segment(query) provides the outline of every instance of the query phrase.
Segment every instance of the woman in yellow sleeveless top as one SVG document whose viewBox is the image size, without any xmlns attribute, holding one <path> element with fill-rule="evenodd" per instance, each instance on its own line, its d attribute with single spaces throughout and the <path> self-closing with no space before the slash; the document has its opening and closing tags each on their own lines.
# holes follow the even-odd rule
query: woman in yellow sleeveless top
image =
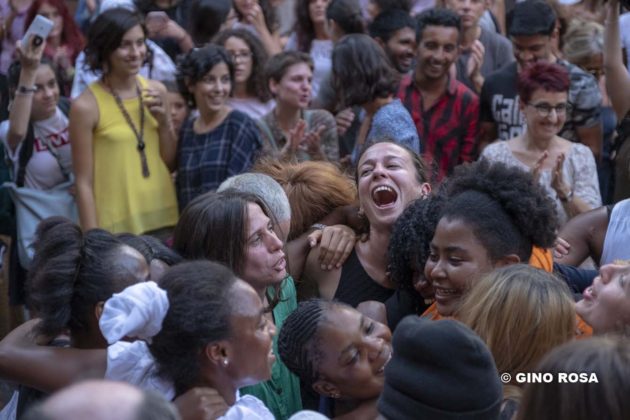
<svg viewBox="0 0 630 420">
<path fill-rule="evenodd" d="M 125 9 L 111 9 L 101 14 L 89 29 L 86 56 L 91 69 L 103 71 L 103 77 L 88 88 L 72 105 L 70 117 L 70 137 L 73 150 L 73 162 L 76 174 L 77 196 L 82 229 L 99 227 L 115 233 L 126 232 L 138 234 L 175 226 L 178 216 L 175 191 L 169 170 L 175 166 L 176 138 L 172 126 L 165 88 L 160 83 L 143 79 L 138 73 L 147 56 L 146 35 L 140 15 Z"/>
</svg>

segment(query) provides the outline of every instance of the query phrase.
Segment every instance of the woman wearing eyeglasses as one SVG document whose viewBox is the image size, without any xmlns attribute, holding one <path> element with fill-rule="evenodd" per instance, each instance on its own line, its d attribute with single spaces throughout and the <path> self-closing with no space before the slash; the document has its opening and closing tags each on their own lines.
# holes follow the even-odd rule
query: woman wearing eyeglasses
<svg viewBox="0 0 630 420">
<path fill-rule="evenodd" d="M 268 56 L 261 41 L 250 32 L 244 29 L 228 29 L 219 33 L 213 42 L 217 45 L 224 47 L 231 56 L 234 68 L 233 92 L 227 103 L 233 109 L 243 112 L 255 120 L 259 119 L 271 111 L 275 106 L 275 101 L 271 100 L 271 95 L 266 85 L 264 69 Z"/>
<path fill-rule="evenodd" d="M 481 157 L 491 161 L 498 161 L 527 170 L 545 187 L 549 195 L 555 200 L 561 225 L 576 215 L 601 206 L 601 201 L 595 160 L 590 149 L 586 146 L 563 139 L 557 135 L 563 127 L 570 106 L 568 102 L 569 74 L 561 65 L 541 62 L 533 65 L 520 73 L 518 80 L 519 106 L 527 126 L 524 133 L 507 141 L 500 141 L 490 145 L 484 149 Z"/>
</svg>

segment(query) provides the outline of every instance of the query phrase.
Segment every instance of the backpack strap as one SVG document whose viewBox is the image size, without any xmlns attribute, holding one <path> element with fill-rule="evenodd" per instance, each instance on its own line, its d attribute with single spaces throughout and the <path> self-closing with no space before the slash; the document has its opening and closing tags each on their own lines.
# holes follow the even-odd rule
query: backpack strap
<svg viewBox="0 0 630 420">
<path fill-rule="evenodd" d="M 18 159 L 18 167 L 15 179 L 15 182 L 18 187 L 23 187 L 24 185 L 26 167 L 33 154 L 34 144 L 34 125 L 29 121 L 26 137 L 25 135 Z M 68 117 L 71 103 L 69 98 L 64 97 L 60 97 L 57 107 Z M 52 151 L 53 156 L 57 159 L 63 174 L 67 176 L 66 172 L 60 163 L 57 155 Z M 51 147 L 47 145 L 50 149 Z"/>
<path fill-rule="evenodd" d="M 64 114 L 67 118 L 69 115 L 71 103 L 70 99 L 66 97 L 60 97 L 57 106 Z"/>
<path fill-rule="evenodd" d="M 15 182 L 18 187 L 23 187 L 25 178 L 26 167 L 33 153 L 34 143 L 34 129 L 33 125 L 30 121 L 28 125 L 27 133 L 23 141 L 22 147 L 21 147 L 18 159 L 18 167 Z"/>
</svg>

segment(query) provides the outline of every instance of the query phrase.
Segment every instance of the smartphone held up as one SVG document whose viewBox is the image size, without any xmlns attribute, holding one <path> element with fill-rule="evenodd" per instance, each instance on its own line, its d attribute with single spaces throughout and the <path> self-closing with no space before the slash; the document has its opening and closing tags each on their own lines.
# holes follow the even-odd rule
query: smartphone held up
<svg viewBox="0 0 630 420">
<path fill-rule="evenodd" d="M 31 37 L 33 37 L 33 45 L 38 46 L 46 39 L 52 30 L 54 26 L 53 21 L 44 17 L 40 15 L 37 15 L 27 30 L 23 37 L 21 41 L 21 47 L 25 48 Z"/>
</svg>

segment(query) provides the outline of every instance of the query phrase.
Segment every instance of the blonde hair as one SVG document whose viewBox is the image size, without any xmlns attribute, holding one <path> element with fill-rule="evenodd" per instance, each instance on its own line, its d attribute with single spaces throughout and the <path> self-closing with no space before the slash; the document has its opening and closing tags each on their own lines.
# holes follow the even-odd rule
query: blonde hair
<svg viewBox="0 0 630 420">
<path fill-rule="evenodd" d="M 252 171 L 269 175 L 283 187 L 288 197 L 291 208 L 291 225 L 288 240 L 294 239 L 309 229 L 311 225 L 320 221 L 337 208 L 355 203 L 357 198 L 357 189 L 352 179 L 345 175 L 334 164 L 318 161 L 308 161 L 297 163 L 282 162 L 275 160 L 266 159 L 258 162 Z"/>
<path fill-rule="evenodd" d="M 604 30 L 603 26 L 595 22 L 578 20 L 572 20 L 563 38 L 563 52 L 565 59 L 574 64 L 580 63 L 588 59 L 594 55 L 603 53 L 604 47 L 604 43 L 603 34 Z"/>
<path fill-rule="evenodd" d="M 517 373 L 532 372 L 541 359 L 551 350 L 569 340 L 574 334 L 576 323 L 576 315 L 573 301 L 568 288 L 563 281 L 544 271 L 527 265 L 519 264 L 495 270 L 486 276 L 476 284 L 464 299 L 456 317 L 473 330 L 485 341 L 492 353 L 499 372 L 512 374 L 513 382 Z M 504 398 L 518 398 L 520 393 L 518 388 L 509 385 L 504 388 Z"/>
</svg>

